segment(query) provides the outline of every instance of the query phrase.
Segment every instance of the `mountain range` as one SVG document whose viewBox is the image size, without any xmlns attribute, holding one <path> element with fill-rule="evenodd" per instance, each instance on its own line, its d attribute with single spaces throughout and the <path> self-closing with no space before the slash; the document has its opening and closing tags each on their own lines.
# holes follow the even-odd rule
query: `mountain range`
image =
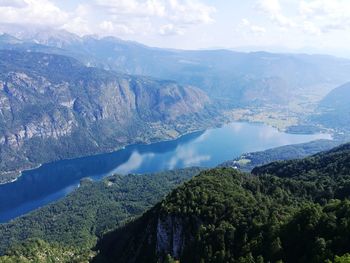
<svg viewBox="0 0 350 263">
<path fill-rule="evenodd" d="M 199 89 L 191 86 L 182 86 L 172 81 L 158 80 L 149 77 L 133 76 L 91 67 L 87 67 L 73 58 L 65 56 L 33 52 L 1 50 L 0 55 L 0 99 L 1 103 L 0 116 L 0 138 L 1 152 L 0 171 L 5 174 L 10 173 L 42 163 L 54 160 L 111 151 L 132 143 L 144 143 L 172 138 L 195 129 L 203 128 L 215 121 L 215 111 L 209 109 L 212 102 L 207 95 Z"/>
<path fill-rule="evenodd" d="M 0 47 L 7 49 L 17 49 L 60 54 L 74 57 L 87 66 L 93 66 L 129 74 L 149 76 L 161 79 L 173 80 L 183 85 L 191 85 L 199 87 L 214 98 L 227 99 L 234 105 L 283 104 L 297 97 L 300 92 L 306 93 L 310 91 L 320 90 L 325 86 L 328 90 L 349 81 L 350 65 L 350 60 L 321 55 L 291 54 L 274 54 L 266 52 L 256 52 L 248 53 L 225 50 L 208 50 L 190 51 L 153 48 L 134 42 L 126 41 L 113 37 L 100 38 L 93 36 L 80 37 L 63 30 L 35 30 L 27 32 L 17 33 L 15 37 L 5 34 L 0 37 Z"/>
<path fill-rule="evenodd" d="M 247 53 L 222 50 L 186 51 L 154 48 L 112 37 L 99 38 L 94 36 L 81 37 L 62 30 L 24 31 L 17 30 L 15 36 L 5 33 L 0 36 L 0 100 L 2 104 L 0 115 L 0 167 L 2 182 L 14 179 L 20 170 L 33 167 L 45 162 L 114 150 L 131 143 L 144 143 L 176 137 L 184 133 L 217 125 L 231 119 L 224 113 L 233 109 L 249 108 L 254 110 L 269 107 L 271 111 L 282 111 L 280 118 L 289 118 L 290 108 L 300 103 L 301 109 L 317 107 L 309 98 L 318 95 L 316 101 L 333 88 L 349 80 L 350 72 L 350 60 L 320 55 L 290 54 L 275 54 L 264 52 Z M 328 126 L 325 122 L 337 120 L 338 109 L 332 116 L 326 115 L 321 119 L 316 119 L 316 125 Z M 337 121 L 340 126 L 347 125 L 346 116 Z M 301 110 L 297 115 L 299 122 L 306 118 Z M 325 107 L 326 98 L 319 107 Z M 263 111 L 263 115 L 271 114 Z"/>
<path fill-rule="evenodd" d="M 350 130 L 350 103 L 349 105 L 350 97 L 350 83 L 348 82 L 334 89 L 321 100 L 319 104 L 315 114 L 310 118 L 314 122 L 319 123 L 326 127 L 336 129 L 344 132 Z"/>
</svg>

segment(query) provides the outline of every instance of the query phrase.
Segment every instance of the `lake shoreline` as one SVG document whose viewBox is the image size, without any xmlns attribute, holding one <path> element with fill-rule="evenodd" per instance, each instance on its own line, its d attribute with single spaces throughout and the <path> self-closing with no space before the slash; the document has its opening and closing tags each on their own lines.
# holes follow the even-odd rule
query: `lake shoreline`
<svg viewBox="0 0 350 263">
<path fill-rule="evenodd" d="M 47 164 L 53 163 L 58 161 L 71 160 L 79 158 L 98 156 L 97 155 L 112 153 L 117 152 L 126 148 L 127 147 L 129 147 L 137 145 L 148 145 L 156 143 L 164 142 L 168 142 L 180 139 L 182 137 L 193 133 L 205 131 L 205 130 L 219 128 L 230 123 L 230 121 L 225 121 L 224 123 L 220 123 L 216 124 L 206 127 L 196 129 L 192 129 L 183 133 L 179 133 L 179 135 L 178 136 L 161 139 L 152 141 L 153 140 L 148 140 L 144 142 L 136 143 L 125 144 L 112 149 L 112 150 L 108 151 L 98 152 L 92 154 L 70 157 L 72 158 L 57 159 L 49 162 L 38 164 L 36 164 L 28 168 L 24 168 L 19 170 L 13 171 L 8 171 L 3 173 L 3 174 L 10 173 L 16 174 L 15 178 L 12 178 L 8 180 L 4 179 L 4 180 L 0 182 L 0 186 L 13 183 L 20 179 L 22 177 L 23 173 L 32 170 L 40 168 L 42 165 Z M 0 176 L 2 175 L 0 172 Z"/>
<path fill-rule="evenodd" d="M 9 183 L 1 186 L 0 197 L 0 218 L 14 218 L 60 199 L 70 193 L 82 178 L 90 178 L 95 181 L 101 180 L 112 173 L 124 175 L 129 174 L 139 174 L 156 173 L 162 171 L 190 167 L 213 167 L 247 152 L 258 151 L 274 148 L 280 146 L 308 142 L 319 139 L 327 139 L 331 138 L 329 134 L 301 135 L 295 135 L 282 132 L 273 127 L 260 123 L 236 122 L 227 122 L 205 129 L 193 129 L 174 139 L 151 141 L 141 144 L 131 144 L 127 146 L 121 146 L 118 150 L 113 152 L 57 161 L 41 165 L 36 169 L 27 170 L 22 172 L 22 176 L 13 184 Z"/>
<path fill-rule="evenodd" d="M 276 129 L 280 132 L 283 132 L 288 134 L 311 135 L 313 135 L 309 133 L 298 133 L 288 132 L 288 130 L 282 128 L 271 124 L 272 123 L 256 120 L 237 119 L 233 119 L 229 120 L 222 120 L 217 123 L 213 125 L 208 125 L 207 127 L 195 128 L 185 132 L 180 133 L 176 136 L 157 140 L 147 140 L 144 142 L 137 143 L 133 143 L 121 145 L 109 151 L 98 152 L 86 155 L 76 156 L 69 158 L 59 159 L 53 160 L 49 162 L 38 164 L 36 164 L 31 167 L 18 170 L 5 172 L 4 174 L 9 173 L 13 173 L 18 174 L 8 180 L 4 179 L 3 181 L 0 181 L 0 186 L 13 183 L 17 181 L 18 179 L 22 177 L 23 172 L 25 172 L 39 168 L 45 164 L 49 164 L 54 162 L 66 160 L 70 160 L 80 158 L 96 156 L 102 154 L 106 154 L 116 152 L 135 145 L 149 145 L 155 143 L 163 142 L 167 142 L 179 139 L 182 137 L 192 133 L 199 132 L 212 129 L 219 128 L 234 122 L 242 123 L 259 124 L 263 124 L 271 127 Z M 325 132 L 321 131 L 320 134 L 330 134 Z M 332 137 L 335 135 L 333 133 Z M 314 134 L 318 133 L 313 133 Z"/>
</svg>

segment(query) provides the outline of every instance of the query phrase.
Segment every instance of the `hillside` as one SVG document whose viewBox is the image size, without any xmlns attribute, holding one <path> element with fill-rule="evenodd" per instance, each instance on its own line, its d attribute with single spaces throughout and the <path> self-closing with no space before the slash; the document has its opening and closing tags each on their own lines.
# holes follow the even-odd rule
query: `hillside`
<svg viewBox="0 0 350 263">
<path fill-rule="evenodd" d="M 332 178 L 332 180 L 338 180 L 349 175 L 350 173 L 350 144 L 345 144 L 328 151 L 319 153 L 310 157 L 304 159 L 296 160 L 275 162 L 253 169 L 252 173 L 256 175 L 271 174 L 280 177 L 293 178 L 305 180 L 321 180 L 323 176 Z"/>
<path fill-rule="evenodd" d="M 315 122 L 319 123 L 329 128 L 349 131 L 350 127 L 350 103 L 349 105 L 350 97 L 350 83 L 347 83 L 333 90 L 323 98 L 323 99 L 319 104 L 318 108 L 315 115 L 311 119 Z"/>
<path fill-rule="evenodd" d="M 81 182 L 81 186 L 66 197 L 61 200 L 32 212 L 26 215 L 13 220 L 5 224 L 0 224 L 0 256 L 11 247 L 28 240 L 39 239 L 46 243 L 67 247 L 76 250 L 89 252 L 93 248 L 96 243 L 97 239 L 107 232 L 123 225 L 128 221 L 135 217 L 139 216 L 158 202 L 167 194 L 176 187 L 199 173 L 201 169 L 197 168 L 188 168 L 154 174 L 136 175 L 128 175 L 126 176 L 116 175 L 108 177 L 101 181 L 95 182 L 85 179 Z"/>
<path fill-rule="evenodd" d="M 219 165 L 221 167 L 233 167 L 245 172 L 251 172 L 255 167 L 264 165 L 273 162 L 277 161 L 297 159 L 304 158 L 311 155 L 324 151 L 329 150 L 334 147 L 338 146 L 341 142 L 334 140 L 318 140 L 310 142 L 299 144 L 288 145 L 257 152 L 245 153 L 238 157 L 232 160 L 227 161 Z"/>
<path fill-rule="evenodd" d="M 19 170 L 54 160 L 111 151 L 132 143 L 143 143 L 174 138 L 184 133 L 198 129 L 202 129 L 217 123 L 217 113 L 210 108 L 210 100 L 204 92 L 194 87 L 179 85 L 171 81 L 161 81 L 150 78 L 125 75 L 90 67 L 86 67 L 77 60 L 63 56 L 32 52 L 0 51 L 0 100 L 1 104 L 0 115 L 0 170 L 1 176 L 8 176 Z"/>
<path fill-rule="evenodd" d="M 199 169 L 187 169 L 153 175 L 114 176 L 97 183 L 83 181 L 82 186 L 63 200 L 8 223 L 0 226 L 0 242 L 2 251 L 6 256 L 0 257 L 0 262 L 15 262 L 20 258 L 49 258 L 54 254 L 64 262 L 70 261 L 64 256 L 70 254 L 77 263 L 93 258 L 92 262 L 177 262 L 243 262 L 345 262 L 349 259 L 350 213 L 350 144 L 346 144 L 330 150 L 304 159 L 277 162 L 255 168 L 250 175 L 230 168 L 218 168 L 203 171 L 192 179 L 179 186 L 183 182 L 199 172 Z M 161 203 L 156 204 L 165 194 L 177 186 Z M 142 214 L 147 208 L 154 207 Z M 91 251 L 97 241 L 97 246 Z"/>
<path fill-rule="evenodd" d="M 6 35 L 0 45 L 2 49 L 32 50 L 71 56 L 79 60 L 86 65 L 99 67 L 129 74 L 143 75 L 163 79 L 171 79 L 183 85 L 193 85 L 199 87 L 215 99 L 228 100 L 230 105 L 243 106 L 279 105 L 284 106 L 295 99 L 302 100 L 311 93 L 318 96 L 342 83 L 349 81 L 350 65 L 346 59 L 335 58 L 330 56 L 297 54 L 274 54 L 266 52 L 256 52 L 248 53 L 225 50 L 210 50 L 190 51 L 153 48 L 134 42 L 126 41 L 113 37 L 98 38 L 91 36 L 79 37 L 71 33 L 61 30 L 50 30 L 38 31 L 34 31 L 16 35 L 17 38 L 10 38 Z"/>
<path fill-rule="evenodd" d="M 220 168 L 206 171 L 172 192 L 166 199 L 135 221 L 103 238 L 98 247 L 102 251 L 94 261 L 99 262 L 112 262 L 115 258 L 120 262 L 171 262 L 171 258 L 184 262 L 279 262 L 320 262 L 333 261 L 337 255 L 342 255 L 350 252 L 349 240 L 350 228 L 349 216 L 350 210 L 350 203 L 347 199 L 350 195 L 350 144 L 301 160 L 272 163 L 264 167 L 252 170 L 254 175 L 244 174 L 229 168 Z"/>
</svg>

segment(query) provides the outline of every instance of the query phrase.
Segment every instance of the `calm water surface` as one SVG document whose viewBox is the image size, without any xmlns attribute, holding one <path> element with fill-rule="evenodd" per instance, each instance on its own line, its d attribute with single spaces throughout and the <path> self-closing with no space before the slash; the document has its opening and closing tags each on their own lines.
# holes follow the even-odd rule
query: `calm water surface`
<svg viewBox="0 0 350 263">
<path fill-rule="evenodd" d="M 196 166 L 212 167 L 247 152 L 257 151 L 284 145 L 307 142 L 317 139 L 331 139 L 331 135 L 323 134 L 304 135 L 283 133 L 274 128 L 261 124 L 242 123 L 236 122 L 214 129 L 189 134 L 175 140 L 145 145 L 132 145 L 118 151 L 111 153 L 54 162 L 43 165 L 39 168 L 23 172 L 22 176 L 16 181 L 10 184 L 0 185 L 0 222 L 5 222 L 63 197 L 75 189 L 79 184 L 81 178 L 88 177 L 97 180 L 115 173 L 125 174 L 132 173 L 148 173 L 177 168 Z"/>
</svg>

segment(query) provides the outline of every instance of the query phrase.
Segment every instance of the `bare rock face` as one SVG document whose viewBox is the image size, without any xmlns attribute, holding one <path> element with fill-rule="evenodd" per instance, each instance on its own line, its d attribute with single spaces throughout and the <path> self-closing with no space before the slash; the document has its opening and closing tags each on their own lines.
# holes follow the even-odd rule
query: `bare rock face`
<svg viewBox="0 0 350 263">
<path fill-rule="evenodd" d="M 185 244 L 185 240 L 182 220 L 176 217 L 167 216 L 165 219 L 158 219 L 156 237 L 157 235 L 156 247 L 156 251 L 158 255 L 163 255 L 170 254 L 175 258 L 179 258 L 183 250 Z"/>
<path fill-rule="evenodd" d="M 175 126 L 177 121 L 195 116 L 205 110 L 210 101 L 204 92 L 194 87 L 183 87 L 171 81 L 160 81 L 144 77 L 137 77 L 109 72 L 100 69 L 86 67 L 75 60 L 68 57 L 30 52 L 0 51 L 0 138 L 1 154 L 0 172 L 17 165 L 8 165 L 7 160 L 18 160 L 12 156 L 19 155 L 29 162 L 38 162 L 83 155 L 118 148 L 118 143 L 136 142 L 132 139 L 142 137 L 147 129 L 154 123 L 161 123 L 165 125 Z M 37 151 L 46 151 L 47 156 L 37 157 Z M 19 161 L 18 168 L 24 167 Z"/>
</svg>

